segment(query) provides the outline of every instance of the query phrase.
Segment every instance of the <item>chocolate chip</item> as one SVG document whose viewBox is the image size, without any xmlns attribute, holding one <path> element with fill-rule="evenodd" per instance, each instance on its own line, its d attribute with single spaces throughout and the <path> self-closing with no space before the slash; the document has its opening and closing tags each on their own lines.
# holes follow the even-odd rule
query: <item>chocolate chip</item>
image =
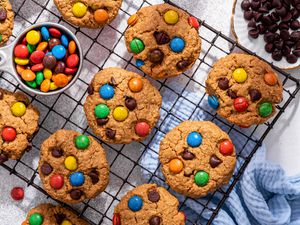
<svg viewBox="0 0 300 225">
<path fill-rule="evenodd" d="M 290 37 L 289 31 L 287 30 L 281 30 L 280 33 L 280 37 L 284 40 L 288 40 Z"/>
<path fill-rule="evenodd" d="M 282 58 L 282 54 L 280 50 L 274 50 L 272 54 L 272 58 L 276 61 L 280 61 Z"/>
<path fill-rule="evenodd" d="M 269 11 L 267 7 L 263 6 L 259 8 L 258 11 L 258 12 L 263 13 L 268 13 Z"/>
<path fill-rule="evenodd" d="M 56 74 L 63 73 L 64 73 L 66 66 L 64 62 L 60 61 L 58 62 L 57 63 L 55 67 L 54 71 Z"/>
<path fill-rule="evenodd" d="M 137 107 L 137 103 L 135 99 L 131 97 L 126 97 L 125 102 L 125 106 L 131 111 L 132 111 Z"/>
<path fill-rule="evenodd" d="M 258 38 L 259 34 L 259 30 L 257 29 L 251 29 L 251 31 L 250 29 L 248 33 L 249 35 L 250 36 L 255 39 Z"/>
<path fill-rule="evenodd" d="M 58 158 L 60 158 L 63 154 L 63 150 L 59 148 L 55 147 L 54 147 L 51 152 L 53 157 Z"/>
<path fill-rule="evenodd" d="M 158 45 L 161 45 L 166 44 L 170 42 L 170 38 L 168 34 L 166 32 L 162 31 L 158 32 L 159 31 L 155 31 L 154 34 L 154 36 Z"/>
<path fill-rule="evenodd" d="M 29 143 L 26 148 L 25 151 L 28 152 L 31 150 L 32 150 L 32 145 L 33 144 Z"/>
<path fill-rule="evenodd" d="M 227 90 L 229 87 L 229 80 L 226 78 L 220 78 L 218 81 L 218 87 L 223 90 Z"/>
<path fill-rule="evenodd" d="M 106 128 L 105 132 L 107 137 L 111 139 L 114 139 L 116 134 L 116 131 L 109 128 Z"/>
<path fill-rule="evenodd" d="M 222 160 L 215 155 L 212 155 L 209 162 L 211 167 L 214 168 L 215 168 L 220 164 L 222 163 Z"/>
<path fill-rule="evenodd" d="M 283 22 L 289 22 L 292 18 L 292 14 L 289 12 L 287 12 L 287 13 L 282 19 Z"/>
<path fill-rule="evenodd" d="M 277 8 L 275 11 L 279 16 L 284 17 L 287 13 L 287 11 L 285 7 L 280 7 L 282 8 Z"/>
<path fill-rule="evenodd" d="M 151 217 L 150 221 L 149 219 L 149 224 L 152 225 L 160 225 L 161 221 L 160 217 L 156 216 L 152 216 L 154 217 Z"/>
<path fill-rule="evenodd" d="M 51 165 L 46 162 L 45 161 L 41 167 L 41 171 L 43 174 L 44 175 L 48 175 L 52 173 L 53 169 Z"/>
<path fill-rule="evenodd" d="M 115 81 L 114 77 L 111 77 L 111 79 L 110 83 L 112 86 L 116 86 L 117 84 L 116 79 Z"/>
<path fill-rule="evenodd" d="M 274 39 L 275 35 L 273 33 L 269 32 L 268 32 L 264 34 L 264 38 L 265 42 L 270 43 L 274 42 L 275 38 Z"/>
<path fill-rule="evenodd" d="M 267 2 L 262 5 L 267 8 L 269 10 L 273 9 L 271 2 Z"/>
<path fill-rule="evenodd" d="M 291 10 L 292 18 L 296 20 L 296 18 L 297 20 L 300 14 L 297 9 L 296 10 L 295 8 Z"/>
<path fill-rule="evenodd" d="M 291 50 L 289 46 L 285 45 L 284 45 L 281 51 L 283 56 L 286 56 L 290 54 Z"/>
<path fill-rule="evenodd" d="M 272 24 L 272 21 L 270 17 L 268 16 L 264 16 L 261 18 L 261 22 L 266 26 L 268 26 Z"/>
<path fill-rule="evenodd" d="M 248 24 L 248 27 L 255 28 L 257 28 L 256 23 L 254 19 L 251 19 Z"/>
<path fill-rule="evenodd" d="M 262 96 L 260 91 L 256 89 L 250 89 L 249 92 L 250 98 L 251 96 L 251 101 L 253 102 L 258 101 L 261 97 Z"/>
<path fill-rule="evenodd" d="M 159 49 L 154 49 L 152 50 L 148 53 L 148 57 L 149 61 L 155 64 L 159 64 L 163 61 L 164 55 L 164 53 Z"/>
<path fill-rule="evenodd" d="M 94 91 L 94 89 L 91 83 L 88 87 L 87 91 L 89 95 L 93 95 Z"/>
<path fill-rule="evenodd" d="M 300 22 L 297 20 L 295 20 L 291 22 L 290 25 L 291 29 L 296 30 L 300 28 Z"/>
<path fill-rule="evenodd" d="M 296 63 L 298 58 L 297 57 L 297 56 L 293 54 L 290 54 L 286 56 L 286 58 L 287 62 L 292 63 L 290 64 Z"/>
<path fill-rule="evenodd" d="M 57 61 L 56 58 L 52 55 L 46 55 L 43 59 L 43 66 L 44 64 L 45 68 L 52 69 L 56 66 Z"/>
<path fill-rule="evenodd" d="M 252 1 L 251 4 L 251 8 L 254 10 L 258 10 L 260 8 L 261 2 L 259 1 Z"/>
<path fill-rule="evenodd" d="M 273 22 L 277 23 L 280 19 L 279 15 L 275 12 L 273 12 L 270 14 L 270 18 Z"/>
<path fill-rule="evenodd" d="M 160 194 L 155 190 L 153 189 L 149 191 L 148 194 L 148 200 L 154 203 L 158 202 L 160 199 Z"/>
<path fill-rule="evenodd" d="M 191 160 L 195 158 L 195 155 L 187 149 L 186 148 L 182 154 L 182 158 L 185 160 Z"/>
<path fill-rule="evenodd" d="M 295 56 L 300 57 L 300 49 L 296 49 L 292 51 L 294 55 L 297 55 Z"/>
<path fill-rule="evenodd" d="M 280 8 L 282 6 L 281 1 L 282 0 L 273 0 L 272 3 L 272 7 L 275 8 Z"/>
<path fill-rule="evenodd" d="M 252 11 L 245 11 L 244 14 L 244 18 L 247 20 L 251 20 L 253 16 L 253 15 Z M 256 21 L 258 20 L 256 19 L 255 19 Z"/>
<path fill-rule="evenodd" d="M 92 181 L 92 184 L 95 184 L 99 182 L 99 172 L 95 170 L 93 170 L 88 174 Z"/>
<path fill-rule="evenodd" d="M 261 20 L 261 19 L 263 15 L 263 14 L 258 12 L 254 12 L 251 14 L 251 18 L 249 20 L 253 17 L 257 23 L 258 22 Z M 245 14 L 244 15 L 245 17 Z"/>
<path fill-rule="evenodd" d="M 268 43 L 265 45 L 265 49 L 268 53 L 272 53 L 274 49 L 274 45 L 272 43 Z"/>
<path fill-rule="evenodd" d="M 2 100 L 4 96 L 5 95 L 1 92 L 3 91 L 0 91 L 0 100 Z"/>
<path fill-rule="evenodd" d="M 54 214 L 55 219 L 57 224 L 62 224 L 62 223 L 66 217 L 65 215 L 61 213 L 56 213 L 58 214 Z"/>
<path fill-rule="evenodd" d="M 97 118 L 96 123 L 97 121 L 97 125 L 102 126 L 106 124 L 109 120 L 108 118 L 104 118 L 104 119 Z"/>
<path fill-rule="evenodd" d="M 276 41 L 274 43 L 274 47 L 277 49 L 282 49 L 283 45 L 283 41 L 281 40 Z"/>
<path fill-rule="evenodd" d="M 79 200 L 80 199 L 82 195 L 82 191 L 80 190 L 74 190 L 74 189 L 70 191 L 70 197 L 74 200 Z"/>
<path fill-rule="evenodd" d="M 275 22 L 273 25 L 272 23 L 269 27 L 268 25 L 268 29 L 269 31 L 274 33 L 275 32 L 278 30 L 278 26 Z"/>
<path fill-rule="evenodd" d="M 7 11 L 4 9 L 6 8 L 0 7 L 0 21 L 2 21 L 6 20 L 7 16 Z"/>
<path fill-rule="evenodd" d="M 236 92 L 230 89 L 227 91 L 227 94 L 230 98 L 235 99 L 237 98 L 237 96 Z"/>
<path fill-rule="evenodd" d="M 295 42 L 299 41 L 300 39 L 300 31 L 293 31 L 290 36 L 291 40 Z"/>
<path fill-rule="evenodd" d="M 61 43 L 61 41 L 59 39 L 55 38 L 51 38 L 48 43 L 48 45 L 51 51 L 53 47 L 57 45 L 60 45 Z"/>
<path fill-rule="evenodd" d="M 251 4 L 249 0 L 243 0 L 241 4 L 241 8 L 244 10 L 249 10 L 250 6 L 251 6 Z"/>
<path fill-rule="evenodd" d="M 176 64 L 177 69 L 179 70 L 183 70 L 189 66 L 190 65 L 190 61 L 184 60 L 180 61 Z"/>
<path fill-rule="evenodd" d="M 278 26 L 279 30 L 288 30 L 289 28 L 288 24 L 283 22 L 281 22 Z"/>
<path fill-rule="evenodd" d="M 263 24 L 259 24 L 257 27 L 257 28 L 259 32 L 259 34 L 265 34 L 268 28 L 264 25 Z"/>
<path fill-rule="evenodd" d="M 291 48 L 295 45 L 295 42 L 290 40 L 288 40 L 284 42 L 284 44 Z"/>
<path fill-rule="evenodd" d="M 298 41 L 295 45 L 295 49 L 300 49 L 300 41 Z"/>
<path fill-rule="evenodd" d="M 8 159 L 8 158 L 5 154 L 1 153 L 0 156 L 0 164 L 1 164 L 7 161 Z"/>
</svg>

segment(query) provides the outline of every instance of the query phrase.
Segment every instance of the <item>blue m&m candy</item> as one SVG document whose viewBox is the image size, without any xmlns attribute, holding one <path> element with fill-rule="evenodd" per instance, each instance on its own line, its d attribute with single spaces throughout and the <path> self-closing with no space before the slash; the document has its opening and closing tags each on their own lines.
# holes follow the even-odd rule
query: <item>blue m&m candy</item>
<svg viewBox="0 0 300 225">
<path fill-rule="evenodd" d="M 67 37 L 65 36 L 67 35 L 62 35 L 61 38 L 61 42 L 64 47 L 67 48 L 69 44 L 69 41 Z"/>
<path fill-rule="evenodd" d="M 213 109 L 217 109 L 219 106 L 219 102 L 217 98 L 218 97 L 212 96 L 208 96 L 208 103 Z"/>
<path fill-rule="evenodd" d="M 145 65 L 144 61 L 140 59 L 137 59 L 136 62 L 136 66 L 139 68 L 144 65 Z"/>
<path fill-rule="evenodd" d="M 136 195 L 132 196 L 128 201 L 128 206 L 131 210 L 135 212 L 139 211 L 142 207 L 143 206 L 143 202 L 142 198 Z"/>
<path fill-rule="evenodd" d="M 84 184 L 85 180 L 84 174 L 81 172 L 75 172 L 71 174 L 69 178 L 69 180 L 72 186 L 77 187 L 78 187 Z"/>
<path fill-rule="evenodd" d="M 64 58 L 66 54 L 66 48 L 62 45 L 57 45 L 53 47 L 52 52 L 53 56 L 57 59 L 59 60 Z"/>
<path fill-rule="evenodd" d="M 171 40 L 170 45 L 170 47 L 173 52 L 178 53 L 182 52 L 185 47 L 185 42 L 182 38 L 176 37 L 175 37 Z"/>
<path fill-rule="evenodd" d="M 48 41 L 50 38 L 50 34 L 47 28 L 46 27 L 42 27 L 41 30 L 41 34 L 44 41 Z"/>
<path fill-rule="evenodd" d="M 115 93 L 113 86 L 109 85 L 110 84 L 106 84 L 102 86 L 101 87 L 99 91 L 101 98 L 106 99 L 104 100 L 109 100 L 109 99 L 113 98 L 113 97 Z"/>
<path fill-rule="evenodd" d="M 196 132 L 192 132 L 188 135 L 187 140 L 187 142 L 190 147 L 199 147 L 201 145 L 202 141 L 202 137 L 200 133 Z"/>
</svg>

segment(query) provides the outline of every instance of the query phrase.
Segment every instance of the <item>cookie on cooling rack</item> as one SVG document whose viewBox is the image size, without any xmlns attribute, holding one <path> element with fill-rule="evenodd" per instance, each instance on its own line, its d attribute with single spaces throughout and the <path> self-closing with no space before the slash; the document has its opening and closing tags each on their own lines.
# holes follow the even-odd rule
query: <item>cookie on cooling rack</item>
<svg viewBox="0 0 300 225">
<path fill-rule="evenodd" d="M 0 88 L 0 133 L 1 131 L 0 140 L 0 164 L 6 161 L 10 158 L 15 160 L 21 158 L 25 151 L 30 149 L 31 145 L 30 142 L 33 135 L 38 129 L 39 112 L 30 102 L 30 101 L 26 95 L 20 92 L 14 93 L 8 91 Z"/>
<path fill-rule="evenodd" d="M 148 136 L 158 120 L 160 116 L 160 109 L 162 102 L 162 97 L 156 88 L 146 79 L 135 73 L 118 68 L 109 68 L 101 71 L 95 75 L 88 89 L 88 95 L 84 107 L 85 113 L 90 126 L 96 135 L 100 136 L 103 141 L 111 143 L 129 143 L 133 141 L 140 141 L 144 139 Z"/>
<path fill-rule="evenodd" d="M 141 68 L 141 70 L 153 78 L 158 79 L 176 76 L 191 68 L 199 56 L 201 48 L 201 41 L 198 32 L 199 24 L 196 18 L 190 17 L 187 13 L 180 9 L 167 4 L 161 4 L 152 6 L 145 7 L 129 18 L 128 23 L 130 26 L 125 35 L 128 51 L 133 53 L 137 66 Z"/>
<path fill-rule="evenodd" d="M 11 4 L 10 3 L 8 0 L 1 0 L 0 3 L 0 46 L 7 42 L 9 38 L 12 34 L 12 32 L 14 24 L 14 15 Z"/>
<path fill-rule="evenodd" d="M 70 130 L 59 130 L 42 143 L 39 164 L 39 172 L 45 191 L 54 198 L 63 202 L 75 204 L 83 201 L 83 200 L 95 197 L 105 189 L 109 181 L 109 166 L 107 161 L 105 152 L 102 147 L 93 137 L 79 134 L 78 132 Z"/>
<path fill-rule="evenodd" d="M 248 127 L 255 124 L 260 124 L 265 122 L 275 114 L 275 105 L 281 102 L 283 97 L 282 94 L 283 90 L 281 82 L 271 66 L 254 56 L 243 54 L 231 54 L 216 62 L 210 72 L 206 81 L 206 91 L 209 95 L 208 100 L 209 105 L 213 108 L 216 109 L 218 114 L 232 123 L 244 127 Z"/>
<path fill-rule="evenodd" d="M 78 225 L 88 225 L 88 223 L 82 219 L 77 216 L 76 214 L 69 210 L 61 206 L 57 206 L 50 204 L 41 204 L 36 207 L 31 209 L 28 214 L 26 220 L 21 224 L 24 225 L 73 225 L 71 224 Z"/>
<path fill-rule="evenodd" d="M 122 3 L 122 0 L 107 0 L 103 1 L 89 0 L 54 0 L 54 2 L 60 12 L 64 18 L 64 19 L 73 24 L 77 26 L 91 28 L 100 28 L 113 21 L 117 15 Z"/>
<path fill-rule="evenodd" d="M 159 187 L 155 184 L 144 184 L 128 192 L 121 200 L 119 204 L 115 207 L 113 221 L 113 225 L 131 225 L 133 224 L 168 225 L 174 224 L 179 225 L 185 225 L 185 216 L 183 212 L 178 212 L 178 207 L 179 203 L 177 199 L 173 196 L 165 189 L 163 187 Z"/>
<path fill-rule="evenodd" d="M 211 122 L 207 121 L 185 121 L 169 132 L 162 141 L 160 145 L 159 157 L 162 165 L 162 170 L 167 182 L 173 190 L 183 195 L 195 198 L 203 197 L 225 184 L 227 184 L 232 176 L 235 166 L 236 160 L 235 149 L 228 135 L 217 126 Z"/>
</svg>

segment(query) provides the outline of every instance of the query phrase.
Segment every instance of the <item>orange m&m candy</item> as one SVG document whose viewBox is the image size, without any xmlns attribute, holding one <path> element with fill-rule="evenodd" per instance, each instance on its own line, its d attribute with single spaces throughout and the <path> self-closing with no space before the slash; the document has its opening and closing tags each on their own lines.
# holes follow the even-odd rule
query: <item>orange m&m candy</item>
<svg viewBox="0 0 300 225">
<path fill-rule="evenodd" d="M 18 74 L 21 75 L 22 73 L 25 69 L 25 67 L 20 65 L 16 65 L 16 69 Z"/>
<path fill-rule="evenodd" d="M 272 86 L 276 85 L 278 80 L 276 75 L 274 73 L 270 72 L 268 74 L 267 72 L 264 76 L 264 79 L 265 83 L 271 86 Z"/>
<path fill-rule="evenodd" d="M 50 90 L 50 86 L 51 82 L 49 79 L 45 79 L 41 84 L 40 89 L 42 92 L 48 92 Z"/>
<path fill-rule="evenodd" d="M 36 76 L 34 72 L 29 69 L 24 69 L 26 70 L 22 71 L 21 76 L 23 80 L 27 81 L 31 81 L 35 80 Z"/>
<path fill-rule="evenodd" d="M 76 45 L 75 41 L 70 41 L 69 45 L 68 46 L 68 50 L 70 54 L 74 54 L 76 51 Z"/>
<path fill-rule="evenodd" d="M 180 173 L 183 169 L 183 164 L 181 160 L 176 158 L 177 159 L 172 159 L 169 164 L 169 168 L 171 172 L 176 174 Z"/>
<path fill-rule="evenodd" d="M 128 25 L 132 26 L 136 23 L 138 18 L 137 14 L 135 14 L 131 15 L 128 19 L 127 24 L 128 22 Z"/>
<path fill-rule="evenodd" d="M 94 14 L 94 18 L 97 23 L 101 24 L 106 22 L 109 18 L 108 12 L 105 10 L 103 9 L 99 9 L 95 11 Z"/>
<path fill-rule="evenodd" d="M 59 73 L 61 74 L 58 74 L 52 77 L 52 79 L 57 87 L 64 87 L 68 84 L 69 80 L 68 76 L 64 75 L 66 74 Z"/>
<path fill-rule="evenodd" d="M 132 78 L 129 82 L 128 84 L 129 88 L 132 92 L 140 92 L 143 88 L 143 82 L 141 78 L 137 77 L 136 78 Z"/>
</svg>

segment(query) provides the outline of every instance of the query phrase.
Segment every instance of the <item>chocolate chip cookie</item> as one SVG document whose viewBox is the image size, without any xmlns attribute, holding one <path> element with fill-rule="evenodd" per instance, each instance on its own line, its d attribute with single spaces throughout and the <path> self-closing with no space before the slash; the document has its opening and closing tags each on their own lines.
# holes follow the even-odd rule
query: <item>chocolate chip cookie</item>
<svg viewBox="0 0 300 225">
<path fill-rule="evenodd" d="M 166 182 L 170 185 L 172 189 L 183 195 L 195 198 L 206 196 L 208 193 L 212 192 L 223 185 L 228 183 L 234 171 L 236 160 L 235 149 L 228 135 L 217 126 L 211 122 L 207 121 L 185 121 L 169 132 L 161 142 L 159 156 L 162 167 L 162 171 L 166 179 Z"/>
<path fill-rule="evenodd" d="M 25 221 L 21 224 L 24 225 L 73 225 L 71 224 L 78 225 L 88 225 L 88 223 L 82 219 L 77 216 L 76 214 L 69 210 L 61 206 L 57 206 L 50 204 L 41 204 L 36 207 L 30 210 Z"/>
<path fill-rule="evenodd" d="M 117 15 L 122 3 L 122 0 L 103 0 L 99 1 L 93 0 L 54 0 L 54 2 L 60 12 L 64 18 L 64 19 L 73 24 L 77 26 L 91 28 L 100 28 L 113 21 Z"/>
<path fill-rule="evenodd" d="M 243 54 L 231 54 L 216 62 L 210 72 L 206 81 L 206 91 L 209 96 L 208 98 L 208 102 L 211 107 L 217 110 L 218 114 L 229 121 L 242 127 L 248 127 L 254 124 L 260 124 L 265 122 L 275 114 L 275 105 L 281 102 L 283 97 L 282 94 L 283 90 L 281 82 L 271 66 L 254 56 Z"/>
<path fill-rule="evenodd" d="M 152 86 L 148 80 L 135 73 L 118 68 L 108 68 L 97 73 L 93 79 L 88 89 L 89 97 L 88 95 L 84 105 L 84 109 L 90 126 L 96 135 L 100 136 L 103 141 L 111 143 L 129 143 L 133 141 L 140 141 L 146 138 L 160 117 L 160 109 L 162 102 L 162 97 L 156 88 Z"/>
<path fill-rule="evenodd" d="M 70 130 L 59 130 L 42 143 L 39 164 L 39 173 L 46 192 L 54 198 L 64 202 L 73 204 L 81 202 L 86 199 L 89 199 L 95 197 L 105 189 L 109 180 L 109 166 L 106 157 L 106 155 L 102 147 L 93 137 L 79 134 L 78 132 Z"/>
<path fill-rule="evenodd" d="M 183 212 L 178 212 L 178 207 L 179 203 L 177 199 L 173 196 L 165 189 L 163 187 L 159 187 L 155 184 L 144 184 L 128 192 L 121 200 L 119 204 L 115 207 L 113 221 L 113 225 L 130 225 L 134 224 L 143 225 L 185 225 L 185 216 Z"/>
<path fill-rule="evenodd" d="M 130 26 L 125 35 L 128 51 L 133 53 L 136 60 L 136 65 L 141 68 L 141 70 L 153 78 L 158 79 L 176 76 L 191 68 L 199 56 L 201 48 L 201 41 L 198 34 L 199 24 L 197 19 L 188 15 L 186 12 L 168 4 L 163 4 L 159 5 L 149 6 L 143 8 L 129 18 L 128 23 Z"/>
<path fill-rule="evenodd" d="M 9 38 L 12 34 L 12 32 L 14 24 L 14 15 L 11 4 L 10 3 L 8 0 L 1 0 L 0 3 L 0 46 L 7 42 Z"/>
<path fill-rule="evenodd" d="M 0 130 L 1 134 L 0 139 L 0 164 L 6 161 L 10 158 L 15 160 L 20 159 L 23 154 L 26 150 L 30 150 L 31 146 L 30 142 L 33 135 L 38 129 L 39 112 L 30 102 L 30 101 L 26 95 L 20 92 L 14 93 L 8 91 L 0 88 Z"/>
</svg>

